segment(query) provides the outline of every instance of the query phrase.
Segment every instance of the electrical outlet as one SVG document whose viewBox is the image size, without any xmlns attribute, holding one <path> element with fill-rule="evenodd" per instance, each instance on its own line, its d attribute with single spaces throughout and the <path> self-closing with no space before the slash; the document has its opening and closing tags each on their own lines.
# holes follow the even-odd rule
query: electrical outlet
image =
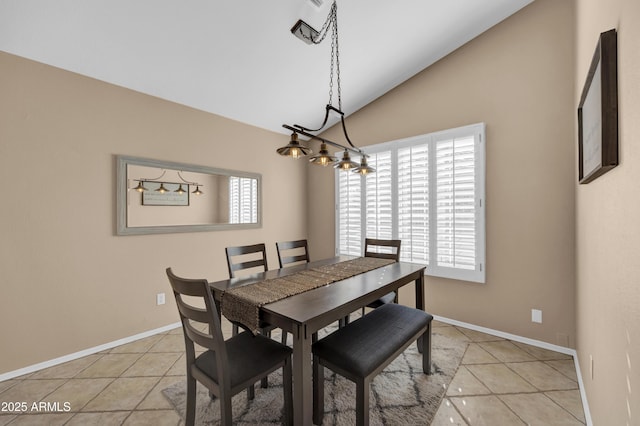
<svg viewBox="0 0 640 426">
<path fill-rule="evenodd" d="M 157 305 L 161 305 L 165 304 L 165 293 L 158 293 L 156 296 L 156 303 Z"/>
<path fill-rule="evenodd" d="M 542 311 L 537 309 L 532 309 L 531 314 L 531 321 L 537 323 L 542 323 Z"/>
</svg>

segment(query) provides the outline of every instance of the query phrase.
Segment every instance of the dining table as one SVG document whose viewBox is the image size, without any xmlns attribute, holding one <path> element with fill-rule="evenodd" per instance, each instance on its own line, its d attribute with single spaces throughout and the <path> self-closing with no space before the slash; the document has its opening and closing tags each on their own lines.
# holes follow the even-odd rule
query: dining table
<svg viewBox="0 0 640 426">
<path fill-rule="evenodd" d="M 327 326 L 342 319 L 379 298 L 408 284 L 415 282 L 415 304 L 417 309 L 424 310 L 424 275 L 425 265 L 403 262 L 395 262 L 383 266 L 266 304 L 259 306 L 259 315 L 261 321 L 280 328 L 293 336 L 292 366 L 293 370 L 293 408 L 295 425 L 311 425 L 313 404 L 312 385 L 312 344 L 318 331 Z M 209 283 L 217 303 L 223 299 L 225 292 L 245 286 L 253 285 L 265 281 L 297 274 L 346 261 L 353 260 L 355 256 L 336 256 L 331 258 Z"/>
</svg>

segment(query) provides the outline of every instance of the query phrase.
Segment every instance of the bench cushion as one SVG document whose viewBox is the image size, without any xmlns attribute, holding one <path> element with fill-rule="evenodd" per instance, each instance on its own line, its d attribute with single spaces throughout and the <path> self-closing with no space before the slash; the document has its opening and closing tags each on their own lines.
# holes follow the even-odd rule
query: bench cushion
<svg viewBox="0 0 640 426">
<path fill-rule="evenodd" d="M 434 317 L 423 311 L 396 304 L 386 304 L 315 343 L 312 348 L 315 355 L 356 376 L 364 378 L 368 376 L 393 355 L 400 348 L 422 329 L 427 327 Z"/>
</svg>

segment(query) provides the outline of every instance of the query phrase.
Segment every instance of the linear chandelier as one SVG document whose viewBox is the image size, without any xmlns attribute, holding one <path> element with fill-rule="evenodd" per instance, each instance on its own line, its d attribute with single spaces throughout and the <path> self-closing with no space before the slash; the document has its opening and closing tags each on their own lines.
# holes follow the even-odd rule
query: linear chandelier
<svg viewBox="0 0 640 426">
<path fill-rule="evenodd" d="M 334 0 L 327 18 L 320 31 L 316 30 L 304 21 L 300 20 L 292 27 L 291 32 L 299 38 L 309 44 L 320 44 L 331 30 L 331 58 L 329 92 L 329 101 L 325 108 L 325 115 L 321 126 L 315 130 L 297 124 L 291 125 L 283 124 L 284 128 L 292 131 L 290 143 L 276 150 L 281 155 L 296 158 L 309 155 L 313 153 L 311 149 L 300 144 L 298 136 L 302 135 L 312 140 L 318 140 L 321 144 L 319 152 L 308 160 L 313 164 L 326 167 L 331 164 L 337 169 L 348 171 L 350 170 L 363 175 L 375 172 L 375 169 L 367 164 L 367 154 L 353 144 L 348 135 L 345 123 L 344 111 L 342 111 L 340 70 L 337 13 L 337 4 Z M 339 115 L 344 138 L 348 142 L 348 146 L 317 136 L 317 133 L 322 131 L 327 124 L 329 116 L 332 112 Z M 341 160 L 331 155 L 326 148 L 328 144 L 344 152 Z M 333 107 L 333 96 L 334 72 L 337 90 L 338 107 Z M 350 159 L 350 152 L 360 156 L 360 165 Z"/>
<path fill-rule="evenodd" d="M 186 193 L 189 189 L 189 185 L 195 186 L 197 188 L 191 193 L 195 195 L 202 195 L 203 193 L 199 188 L 204 185 L 186 180 L 182 177 L 181 172 L 177 170 L 177 175 L 181 182 L 174 182 L 161 179 L 166 175 L 166 170 L 163 170 L 161 175 L 156 178 L 151 178 L 131 179 L 139 184 L 133 189 L 139 192 L 144 192 L 150 190 L 143 185 L 146 182 L 160 183 L 160 187 L 154 190 L 155 191 L 163 194 L 170 191 L 163 184 L 169 184 L 180 185 L 174 192 L 180 194 Z M 187 185 L 187 190 L 183 190 L 183 185 Z"/>
</svg>

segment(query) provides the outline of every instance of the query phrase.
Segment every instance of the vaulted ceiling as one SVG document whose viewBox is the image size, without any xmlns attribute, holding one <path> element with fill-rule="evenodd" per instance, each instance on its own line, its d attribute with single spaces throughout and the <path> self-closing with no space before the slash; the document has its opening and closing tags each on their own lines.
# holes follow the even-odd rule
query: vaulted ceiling
<svg viewBox="0 0 640 426">
<path fill-rule="evenodd" d="M 299 18 L 319 30 L 331 7 L 331 0 L 108 0 L 1 0 L 0 5 L 0 50 L 266 129 L 284 133 L 283 123 L 297 123 L 313 127 L 320 124 L 328 98 L 330 54 L 330 39 L 319 45 L 308 45 L 292 35 L 290 29 Z M 348 114 L 359 109 L 522 8 L 534 0 L 404 0 L 400 1 L 364 0 L 337 0 L 343 110 Z"/>
</svg>

